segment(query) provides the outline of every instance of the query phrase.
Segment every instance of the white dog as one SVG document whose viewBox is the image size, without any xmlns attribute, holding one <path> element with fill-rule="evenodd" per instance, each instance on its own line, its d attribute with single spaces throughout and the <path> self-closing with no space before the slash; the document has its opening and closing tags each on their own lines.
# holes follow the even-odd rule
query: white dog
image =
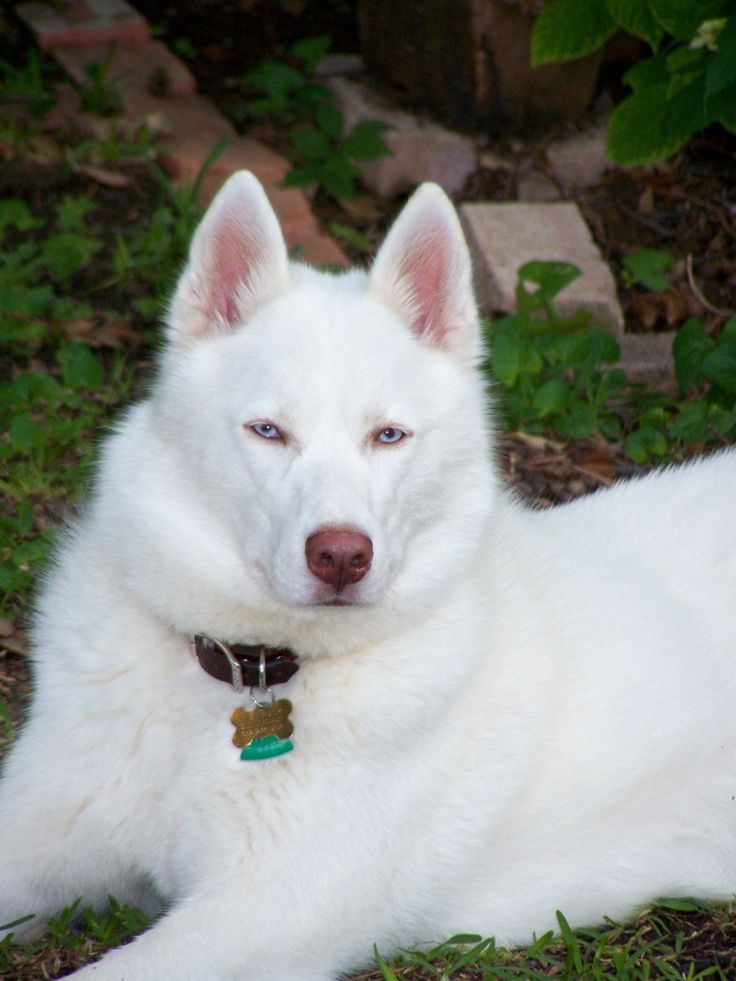
<svg viewBox="0 0 736 981">
<path fill-rule="evenodd" d="M 229 179 L 200 225 L 170 310 L 168 342 L 151 396 L 129 412 L 105 447 L 93 500 L 68 536 L 40 600 L 35 640 L 37 688 L 29 719 L 7 761 L 0 796 L 0 924 L 31 912 L 39 922 L 78 896 L 96 905 L 108 897 L 167 909 L 148 932 L 73 976 L 108 981 L 323 981 L 370 960 L 374 944 L 384 951 L 471 931 L 517 943 L 553 926 L 558 908 L 576 925 L 623 914 L 656 895 L 730 896 L 736 888 L 736 455 L 730 453 L 631 483 L 548 512 L 531 511 L 513 500 L 494 474 L 470 262 L 454 210 L 437 186 L 423 185 L 397 219 L 369 274 L 327 275 L 290 262 L 275 216 L 255 178 L 242 172 Z"/>
</svg>

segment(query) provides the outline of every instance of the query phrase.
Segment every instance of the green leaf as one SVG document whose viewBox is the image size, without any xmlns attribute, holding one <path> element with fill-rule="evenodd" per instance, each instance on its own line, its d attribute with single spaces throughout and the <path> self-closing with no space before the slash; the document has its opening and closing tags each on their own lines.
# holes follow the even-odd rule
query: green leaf
<svg viewBox="0 0 736 981">
<path fill-rule="evenodd" d="M 623 81 L 635 91 L 646 90 L 658 85 L 667 86 L 669 78 L 669 73 L 667 67 L 667 57 L 664 53 L 655 56 L 643 59 L 637 63 L 623 75 Z"/>
<path fill-rule="evenodd" d="M 245 84 L 252 88 L 263 91 L 270 97 L 279 102 L 284 101 L 289 94 L 306 83 L 306 79 L 302 73 L 288 65 L 279 62 L 265 61 L 258 65 L 244 76 Z"/>
<path fill-rule="evenodd" d="M 492 324 L 489 330 L 489 340 L 491 355 L 491 367 L 494 377 L 507 388 L 515 384 L 520 370 L 521 362 L 521 345 L 519 323 L 519 319 L 513 315 Z"/>
<path fill-rule="evenodd" d="M 653 456 L 663 456 L 667 451 L 667 441 L 662 432 L 651 426 L 644 426 L 625 437 L 623 447 L 628 456 L 636 463 L 645 463 Z"/>
<path fill-rule="evenodd" d="M 563 380 L 559 378 L 552 378 L 542 384 L 536 391 L 532 400 L 532 409 L 540 419 L 555 413 L 561 412 L 567 404 L 570 394 L 570 390 Z"/>
<path fill-rule="evenodd" d="M 320 168 L 319 175 L 319 181 L 326 190 L 335 197 L 352 198 L 355 193 L 355 181 L 359 175 L 359 169 L 340 153 L 333 153 Z"/>
<path fill-rule="evenodd" d="M 62 375 L 64 383 L 74 389 L 80 389 L 94 391 L 101 386 L 103 378 L 103 369 L 98 357 L 83 343 L 74 343 L 59 352 L 59 360 L 62 366 Z"/>
<path fill-rule="evenodd" d="M 376 945 L 374 947 L 374 956 L 382 977 L 383 981 L 399 981 L 395 973 L 389 966 L 381 955 Z"/>
<path fill-rule="evenodd" d="M 331 144 L 325 135 L 319 130 L 314 128 L 298 130 L 288 135 L 297 157 L 307 162 L 328 158 L 332 152 Z"/>
<path fill-rule="evenodd" d="M 383 139 L 382 134 L 388 127 L 382 123 L 370 120 L 364 120 L 354 126 L 341 145 L 342 152 L 351 159 L 362 161 L 376 159 L 386 155 L 390 152 Z"/>
<path fill-rule="evenodd" d="M 331 97 L 328 89 L 320 83 L 311 82 L 304 85 L 297 90 L 292 97 L 296 106 L 300 108 L 300 119 L 305 110 L 310 110 L 319 105 L 329 102 Z"/>
<path fill-rule="evenodd" d="M 580 403 L 571 408 L 566 414 L 555 421 L 556 427 L 564 437 L 571 439 L 585 439 L 590 437 L 596 429 L 597 419 L 595 409 L 588 404 Z"/>
<path fill-rule="evenodd" d="M 17 504 L 16 509 L 17 518 L 15 524 L 18 535 L 28 535 L 32 530 L 34 522 L 34 509 L 32 504 L 27 501 L 22 501 Z"/>
<path fill-rule="evenodd" d="M 717 39 L 717 49 L 710 59 L 706 70 L 705 93 L 706 99 L 710 99 L 717 94 L 736 82 L 736 15 L 730 17 Z"/>
<path fill-rule="evenodd" d="M 315 112 L 315 119 L 320 130 L 329 138 L 333 140 L 339 140 L 343 133 L 344 125 L 344 120 L 343 115 L 339 108 L 333 103 L 326 102 L 317 106 Z"/>
<path fill-rule="evenodd" d="M 329 222 L 328 229 L 331 235 L 353 247 L 355 249 L 362 253 L 369 254 L 373 251 L 373 246 L 368 238 L 350 226 L 344 225 L 337 222 Z"/>
<path fill-rule="evenodd" d="M 42 426 L 33 419 L 29 413 L 21 413 L 12 420 L 10 427 L 10 437 L 11 443 L 15 449 L 22 453 L 27 453 L 32 450 L 43 447 L 46 442 L 46 432 Z"/>
<path fill-rule="evenodd" d="M 605 0 L 554 0 L 544 8 L 534 24 L 531 41 L 531 64 L 535 66 L 553 61 L 562 61 L 580 57 L 599 48 L 616 29 L 616 22 L 610 14 Z"/>
<path fill-rule="evenodd" d="M 707 419 L 707 403 L 703 398 L 694 402 L 681 404 L 678 408 L 676 417 L 668 423 L 668 432 L 670 436 L 686 446 L 696 442 L 706 440 L 708 436 Z"/>
<path fill-rule="evenodd" d="M 534 309 L 540 304 L 551 302 L 559 292 L 581 275 L 581 270 L 573 264 L 564 262 L 535 260 L 522 265 L 518 271 L 517 303 L 532 297 L 540 302 L 533 304 Z M 525 282 L 536 285 L 537 289 L 531 292 L 527 291 L 524 287 Z"/>
<path fill-rule="evenodd" d="M 48 286 L 39 286 L 34 288 L 26 287 L 17 287 L 13 285 L 4 286 L 0 284 L 0 312 L 6 312 L 26 316 L 30 318 L 37 316 L 45 311 L 49 303 L 53 298 L 53 290 Z"/>
<path fill-rule="evenodd" d="M 627 379 L 624 371 L 620 369 L 606 370 L 601 375 L 596 397 L 599 404 L 606 402 L 613 394 L 627 384 Z"/>
<path fill-rule="evenodd" d="M 609 13 L 619 26 L 630 33 L 642 38 L 656 51 L 663 37 L 665 32 L 662 26 L 653 15 L 647 0 L 605 0 Z"/>
<path fill-rule="evenodd" d="M 72 232 L 60 232 L 48 237 L 42 244 L 41 257 L 43 264 L 54 278 L 62 282 L 66 281 L 89 262 L 91 258 L 101 247 L 101 242 Z"/>
<path fill-rule="evenodd" d="M 669 253 L 660 250 L 650 249 L 643 249 L 624 256 L 622 265 L 633 281 L 638 282 L 653 291 L 664 291 L 669 285 L 669 280 L 661 273 L 673 265 L 674 259 Z"/>
<path fill-rule="evenodd" d="M 705 355 L 701 363 L 701 369 L 705 377 L 724 391 L 736 396 L 736 340 L 720 340 L 709 353 Z"/>
<path fill-rule="evenodd" d="M 660 79 L 657 84 L 648 85 L 642 84 L 642 73 L 637 74 L 634 94 L 623 100 L 614 110 L 609 118 L 607 153 L 617 163 L 628 166 L 642 164 L 668 157 L 678 150 L 691 135 L 715 120 L 713 113 L 705 113 L 702 80 L 676 91 L 670 91 L 670 77 L 661 55 L 649 61 L 659 62 Z M 629 72 L 625 79 L 630 82 L 633 74 Z M 660 72 L 663 67 L 665 74 L 663 79 Z"/>
<path fill-rule="evenodd" d="M 331 35 L 320 35 L 314 37 L 301 39 L 294 43 L 291 48 L 291 53 L 303 63 L 306 72 L 309 76 L 313 74 L 318 64 L 328 52 L 331 45 Z"/>
<path fill-rule="evenodd" d="M 284 187 L 303 187 L 318 183 L 320 179 L 321 169 L 321 165 L 319 161 L 313 161 L 305 164 L 294 166 L 287 174 L 283 182 Z"/>
<path fill-rule="evenodd" d="M 658 898 L 656 901 L 656 907 L 681 912 L 685 912 L 689 913 L 709 909 L 709 903 L 695 898 L 684 898 Z"/>
<path fill-rule="evenodd" d="M 20 231 L 27 231 L 44 223 L 39 219 L 34 218 L 29 208 L 21 199 L 15 198 L 11 198 L 0 201 L 0 230 L 11 225 Z"/>
<path fill-rule="evenodd" d="M 722 338 L 736 340 L 736 315 L 732 315 L 722 327 L 721 336 Z"/>
<path fill-rule="evenodd" d="M 673 356 L 678 384 L 681 391 L 685 392 L 704 378 L 702 367 L 703 358 L 715 347 L 715 342 L 706 332 L 700 319 L 694 317 L 688 319 L 679 329 L 673 343 Z"/>
<path fill-rule="evenodd" d="M 56 208 L 56 221 L 60 230 L 67 232 L 78 232 L 84 229 L 86 215 L 95 208 L 94 203 L 84 195 L 66 195 Z"/>
<path fill-rule="evenodd" d="M 653 15 L 666 32 L 681 41 L 690 41 L 702 22 L 716 17 L 730 0 L 648 0 L 649 7 Z"/>
</svg>

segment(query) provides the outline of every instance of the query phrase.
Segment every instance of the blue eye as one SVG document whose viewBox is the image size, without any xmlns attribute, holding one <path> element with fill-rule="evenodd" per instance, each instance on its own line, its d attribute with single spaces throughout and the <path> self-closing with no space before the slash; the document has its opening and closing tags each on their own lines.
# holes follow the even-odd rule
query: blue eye
<svg viewBox="0 0 736 981">
<path fill-rule="evenodd" d="M 386 427 L 376 433 L 375 438 L 376 441 L 384 444 L 391 444 L 398 443 L 406 434 L 401 430 L 395 427 Z"/>
<path fill-rule="evenodd" d="M 259 436 L 265 439 L 272 440 L 280 439 L 281 435 L 278 429 L 272 424 L 268 422 L 256 422 L 249 427 Z"/>
</svg>

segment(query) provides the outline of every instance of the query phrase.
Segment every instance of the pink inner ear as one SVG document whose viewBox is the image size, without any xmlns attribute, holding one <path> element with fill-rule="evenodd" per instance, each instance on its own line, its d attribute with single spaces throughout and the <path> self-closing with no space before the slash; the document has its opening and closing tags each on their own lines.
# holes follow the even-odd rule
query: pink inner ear
<svg viewBox="0 0 736 981">
<path fill-rule="evenodd" d="M 420 334 L 431 336 L 440 341 L 451 326 L 446 320 L 446 303 L 451 262 L 446 238 L 441 229 L 432 229 L 431 233 L 412 243 L 399 266 L 399 281 L 407 284 L 415 315 L 412 327 Z"/>
<path fill-rule="evenodd" d="M 239 309 L 238 294 L 252 284 L 258 266 L 263 258 L 262 244 L 253 236 L 252 231 L 247 232 L 235 222 L 226 221 L 217 231 L 214 237 L 210 277 L 210 300 L 214 313 L 219 315 L 227 324 L 234 325 L 242 315 Z"/>
</svg>

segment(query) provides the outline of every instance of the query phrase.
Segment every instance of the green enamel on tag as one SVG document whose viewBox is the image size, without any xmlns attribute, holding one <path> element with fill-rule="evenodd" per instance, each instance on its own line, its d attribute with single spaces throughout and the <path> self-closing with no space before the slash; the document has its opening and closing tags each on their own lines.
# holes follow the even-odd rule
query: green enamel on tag
<svg viewBox="0 0 736 981">
<path fill-rule="evenodd" d="M 256 739 L 247 746 L 242 749 L 240 756 L 241 760 L 258 760 L 271 758 L 284 754 L 293 750 L 293 743 L 288 739 L 282 739 L 276 736 L 272 735 Z"/>
</svg>

